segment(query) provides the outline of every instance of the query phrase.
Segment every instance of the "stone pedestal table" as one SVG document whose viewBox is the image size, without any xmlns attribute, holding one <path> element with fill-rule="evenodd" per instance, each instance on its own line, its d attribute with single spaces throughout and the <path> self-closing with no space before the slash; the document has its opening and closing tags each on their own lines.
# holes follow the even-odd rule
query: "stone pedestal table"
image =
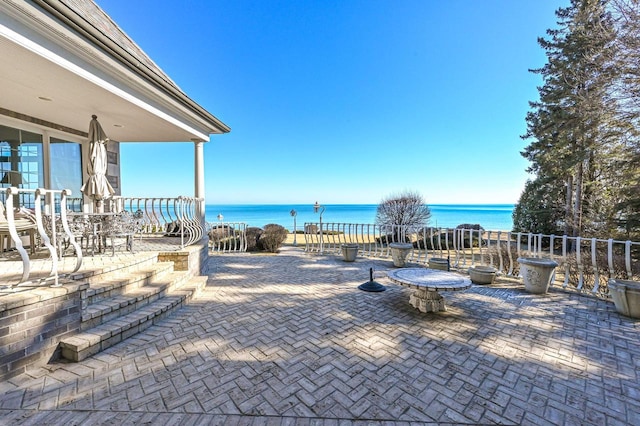
<svg viewBox="0 0 640 426">
<path fill-rule="evenodd" d="M 455 273 L 445 271 L 422 268 L 407 268 L 390 271 L 388 274 L 388 278 L 395 283 L 415 290 L 408 301 L 411 305 L 422 312 L 435 312 L 446 311 L 445 299 L 438 293 L 441 291 L 458 291 L 465 290 L 471 287 L 472 283 L 469 279 Z"/>
</svg>

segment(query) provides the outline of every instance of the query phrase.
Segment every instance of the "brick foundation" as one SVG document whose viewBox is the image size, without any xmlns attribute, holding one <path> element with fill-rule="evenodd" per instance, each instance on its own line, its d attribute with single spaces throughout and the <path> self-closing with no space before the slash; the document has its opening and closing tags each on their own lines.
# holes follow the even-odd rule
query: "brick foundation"
<svg viewBox="0 0 640 426">
<path fill-rule="evenodd" d="M 58 288 L 45 287 L 29 289 L 18 288 L 14 294 L 4 296 L 0 308 L 0 379 L 6 379 L 25 372 L 29 368 L 45 365 L 52 359 L 59 357 L 58 345 L 61 338 L 77 333 L 80 327 L 82 303 L 86 298 L 87 284 L 70 283 Z"/>
</svg>

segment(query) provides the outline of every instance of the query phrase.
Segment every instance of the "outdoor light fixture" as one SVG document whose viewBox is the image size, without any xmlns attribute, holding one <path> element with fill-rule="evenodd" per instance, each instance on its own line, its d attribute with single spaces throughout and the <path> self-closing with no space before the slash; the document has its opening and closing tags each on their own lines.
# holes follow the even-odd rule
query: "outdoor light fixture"
<svg viewBox="0 0 640 426">
<path fill-rule="evenodd" d="M 321 205 L 316 201 L 313 207 L 314 207 L 314 213 L 318 213 L 320 210 L 319 223 L 319 229 L 320 237 L 319 235 L 320 245 L 320 254 L 324 253 L 323 252 L 323 242 L 322 221 L 322 215 L 325 210 L 325 206 Z"/>
<path fill-rule="evenodd" d="M 324 213 L 325 209 L 325 207 L 321 205 L 316 201 L 313 207 L 314 207 L 314 213 L 318 213 L 318 212 L 320 208 L 322 209 L 320 212 L 320 223 L 322 220 L 322 214 Z"/>
<path fill-rule="evenodd" d="M 297 213 L 295 209 L 290 210 L 290 214 L 293 218 L 293 222 L 294 224 L 293 228 L 294 238 L 293 245 L 296 246 L 297 246 L 296 233 L 296 219 Z"/>
<path fill-rule="evenodd" d="M 219 214 L 217 217 L 217 219 L 221 222 L 223 221 L 224 217 L 222 214 Z"/>
</svg>

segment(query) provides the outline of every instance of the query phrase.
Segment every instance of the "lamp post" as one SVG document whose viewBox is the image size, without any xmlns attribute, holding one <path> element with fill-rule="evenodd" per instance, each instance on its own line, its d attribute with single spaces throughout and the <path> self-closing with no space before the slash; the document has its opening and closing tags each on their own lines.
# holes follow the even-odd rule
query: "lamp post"
<svg viewBox="0 0 640 426">
<path fill-rule="evenodd" d="M 221 214 L 218 214 L 217 218 L 220 222 L 221 227 L 220 225 L 221 228 L 222 226 L 222 222 L 224 218 L 225 217 Z"/>
<path fill-rule="evenodd" d="M 324 253 L 323 252 L 323 241 L 322 220 L 322 215 L 325 211 L 325 207 L 321 205 L 316 201 L 313 207 L 314 207 L 314 213 L 318 213 L 319 210 L 320 212 L 319 220 L 320 230 L 320 254 Z"/>
<path fill-rule="evenodd" d="M 294 235 L 293 246 L 297 246 L 297 242 L 296 237 L 297 237 L 296 232 L 296 219 L 297 213 L 295 209 L 290 210 L 290 214 L 293 218 L 293 224 L 294 222 L 293 231 Z"/>
</svg>

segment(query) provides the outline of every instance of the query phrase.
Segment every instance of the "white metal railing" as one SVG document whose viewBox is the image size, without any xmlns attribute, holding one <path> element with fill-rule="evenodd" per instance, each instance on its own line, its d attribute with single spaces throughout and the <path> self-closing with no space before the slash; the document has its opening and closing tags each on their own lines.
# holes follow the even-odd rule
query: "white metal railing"
<svg viewBox="0 0 640 426">
<path fill-rule="evenodd" d="M 202 239 L 205 234 L 205 224 L 201 222 L 201 216 L 198 211 L 203 200 L 199 198 L 182 196 L 173 198 L 143 197 L 126 197 L 116 196 L 109 199 L 107 203 L 107 210 L 116 212 L 128 211 L 141 217 L 139 229 L 140 234 L 158 234 L 167 236 L 180 237 L 180 248 L 190 245 Z"/>
<path fill-rule="evenodd" d="M 67 219 L 67 208 L 60 208 L 67 205 L 67 198 L 71 194 L 71 190 L 22 189 L 11 187 L 6 189 L 4 200 L 7 230 L 11 238 L 12 243 L 22 260 L 22 274 L 17 283 L 8 283 L 4 288 L 12 289 L 14 286 L 35 285 L 50 283 L 54 286 L 60 286 L 59 278 L 70 275 L 80 269 L 82 262 L 82 251 L 69 227 L 69 223 Z M 32 261 L 24 247 L 20 233 L 27 232 L 34 232 L 33 227 L 37 229 L 39 239 L 49 252 L 51 265 L 49 274 L 34 281 L 30 281 Z M 63 273 L 59 272 L 59 256 L 55 246 L 62 245 L 62 239 L 66 240 L 73 246 L 76 258 L 75 266 L 71 272 Z M 16 211 L 13 198 L 19 199 L 23 194 L 29 194 L 34 199 L 33 210 L 20 209 L 17 213 L 24 217 L 21 221 L 31 225 L 17 227 Z M 35 251 L 33 245 L 30 250 Z"/>
<path fill-rule="evenodd" d="M 390 256 L 389 242 L 412 242 L 414 249 L 409 261 L 426 265 L 431 258 L 447 258 L 452 268 L 460 270 L 477 265 L 493 266 L 501 273 L 508 276 L 519 276 L 518 257 L 544 257 L 554 259 L 559 265 L 556 269 L 555 285 L 606 297 L 608 292 L 607 285 L 608 278 L 637 279 L 640 275 L 640 242 L 550 235 L 519 232 L 496 231 L 477 229 L 459 229 L 426 227 L 417 229 L 400 226 L 380 226 L 372 224 L 327 223 L 305 223 L 304 230 L 305 248 L 307 252 L 340 254 L 342 243 L 359 244 L 359 252 L 362 256 L 383 257 Z"/>
<path fill-rule="evenodd" d="M 243 252 L 247 251 L 247 224 L 242 222 L 223 222 L 215 223 L 207 222 L 207 232 L 209 239 L 209 247 L 211 251 L 220 252 Z"/>
</svg>

